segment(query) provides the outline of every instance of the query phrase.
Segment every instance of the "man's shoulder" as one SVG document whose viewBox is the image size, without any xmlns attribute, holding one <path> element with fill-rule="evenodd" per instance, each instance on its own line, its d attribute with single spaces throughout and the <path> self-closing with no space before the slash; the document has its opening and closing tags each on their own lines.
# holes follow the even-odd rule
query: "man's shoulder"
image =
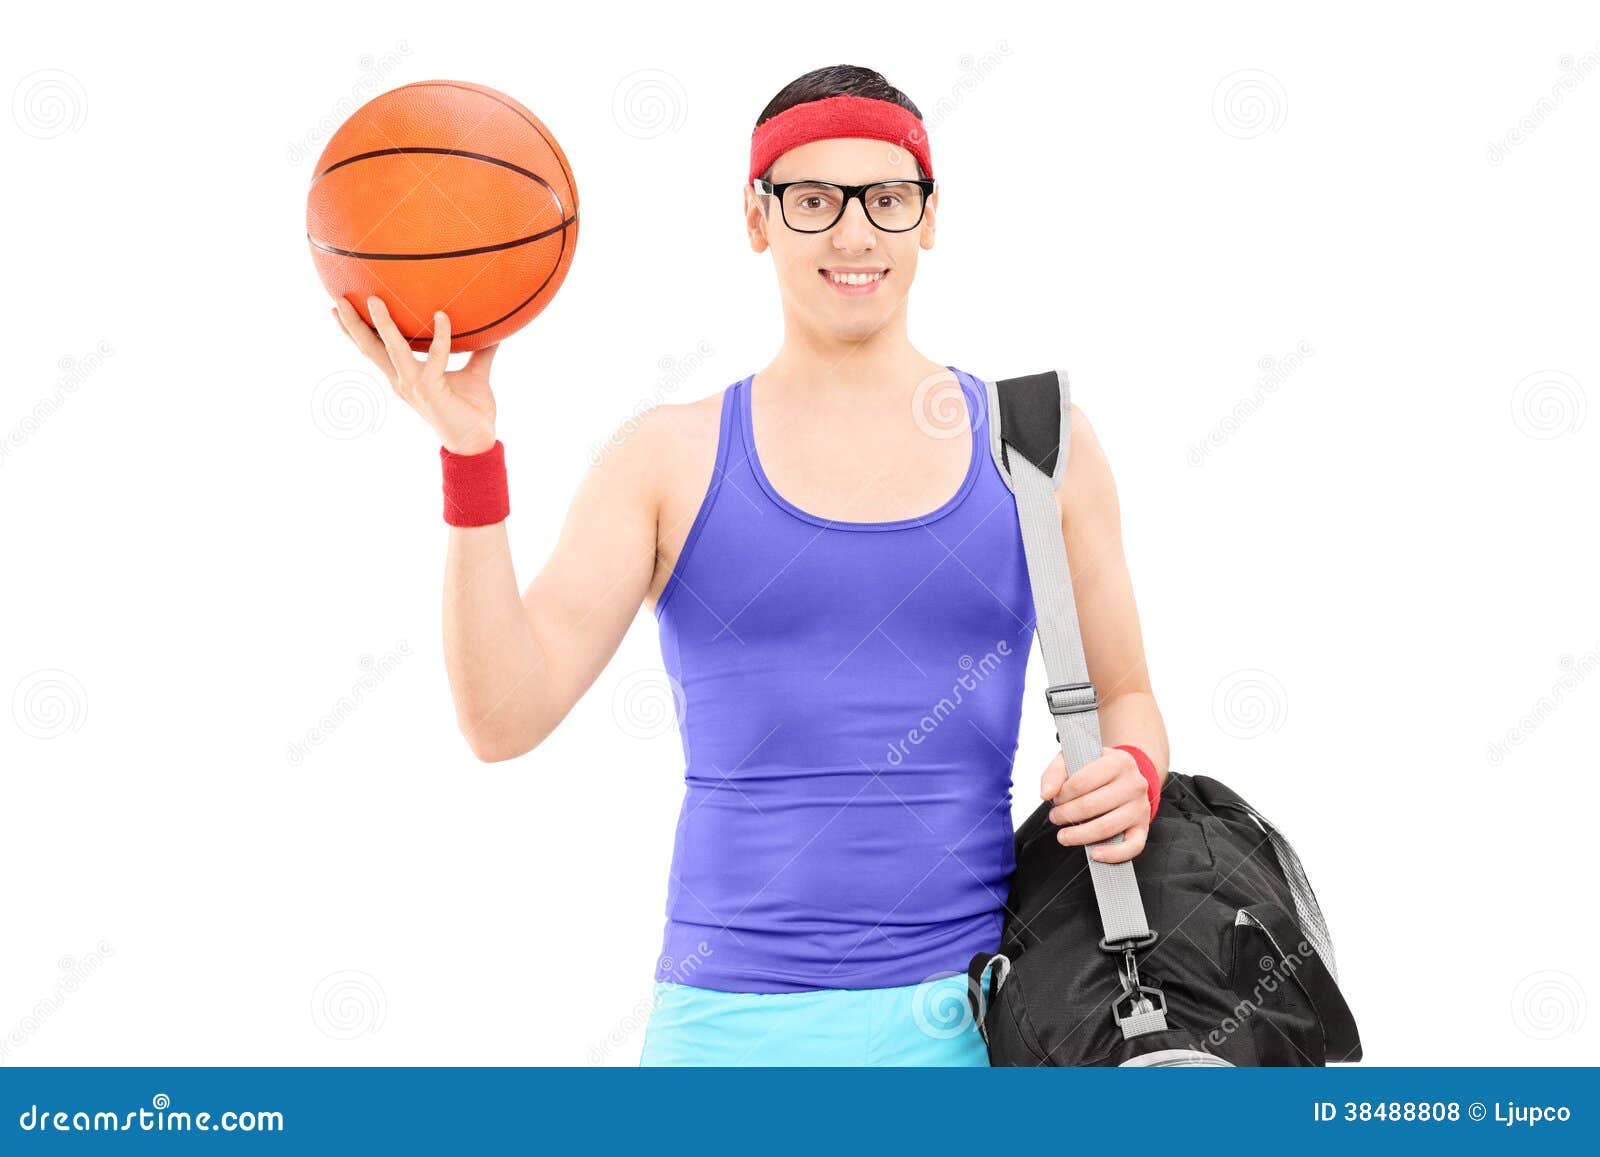
<svg viewBox="0 0 1600 1157">
<path fill-rule="evenodd" d="M 641 453 L 669 471 L 676 471 L 710 454 L 714 455 L 721 424 L 721 416 L 725 391 L 718 391 L 696 399 L 655 403 L 640 415 L 639 424 L 644 437 L 639 448 Z"/>
<path fill-rule="evenodd" d="M 681 504 L 679 492 L 696 485 L 714 469 L 724 391 L 718 391 L 700 398 L 674 402 L 650 401 L 640 404 L 612 431 L 604 450 L 604 465 L 616 478 L 646 494 L 657 509 L 674 510 Z"/>
<path fill-rule="evenodd" d="M 723 391 L 700 398 L 681 402 L 641 401 L 613 430 L 608 440 L 611 449 L 624 451 L 626 458 L 652 460 L 682 449 L 685 442 L 692 443 L 709 429 L 714 433 L 719 425 Z"/>
</svg>

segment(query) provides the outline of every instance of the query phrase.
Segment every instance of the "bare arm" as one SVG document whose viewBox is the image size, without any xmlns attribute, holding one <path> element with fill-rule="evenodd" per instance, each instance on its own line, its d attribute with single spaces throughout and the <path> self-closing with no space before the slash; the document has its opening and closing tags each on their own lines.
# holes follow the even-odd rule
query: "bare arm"
<svg viewBox="0 0 1600 1157">
<path fill-rule="evenodd" d="M 1085 414 L 1074 404 L 1070 412 L 1069 457 L 1063 480 L 1057 492 L 1087 665 L 1098 696 L 1103 745 L 1131 744 L 1144 750 L 1164 777 L 1170 755 L 1164 723 L 1153 696 L 1131 580 L 1123 548 L 1119 501 L 1110 466 Z"/>
<path fill-rule="evenodd" d="M 525 593 L 519 596 L 504 523 L 450 529 L 444 584 L 443 628 L 446 666 L 459 727 L 474 753 L 485 761 L 508 759 L 529 751 L 550 734 L 612 656 L 638 610 L 655 573 L 659 501 L 653 465 L 658 461 L 659 424 L 648 415 L 587 473 L 575 495 L 553 554 Z M 462 455 L 479 455 L 495 445 L 495 404 L 488 380 L 496 346 L 477 350 L 459 371 L 446 370 L 451 341 L 448 317 L 438 313 L 427 358 L 418 360 L 378 297 L 367 299 L 374 326 L 368 326 L 349 301 L 339 300 L 333 312 L 345 333 L 386 376 L 394 392 L 429 423 L 446 449 Z"/>
<path fill-rule="evenodd" d="M 1119 503 L 1109 464 L 1085 415 L 1075 405 L 1071 407 L 1068 462 L 1057 496 L 1087 668 L 1098 697 L 1103 752 L 1068 778 L 1063 757 L 1058 751 L 1041 778 L 1041 797 L 1055 802 L 1049 818 L 1061 827 L 1056 837 L 1063 845 L 1097 845 L 1090 854 L 1102 862 L 1122 862 L 1136 857 L 1146 844 L 1152 812 L 1145 779 L 1131 753 L 1114 749 L 1122 743 L 1140 748 L 1154 764 L 1158 778 L 1165 782 L 1169 753 L 1165 726 L 1151 689 L 1136 606 L 1122 544 Z"/>
<path fill-rule="evenodd" d="M 554 730 L 612 657 L 636 615 L 652 581 L 656 564 L 657 505 L 648 444 L 657 434 L 649 415 L 586 473 L 572 501 L 553 553 L 523 595 L 518 595 L 504 525 L 451 529 L 444 586 L 444 629 L 446 665 L 460 729 L 476 755 L 485 761 L 512 758 L 533 749 Z"/>
</svg>

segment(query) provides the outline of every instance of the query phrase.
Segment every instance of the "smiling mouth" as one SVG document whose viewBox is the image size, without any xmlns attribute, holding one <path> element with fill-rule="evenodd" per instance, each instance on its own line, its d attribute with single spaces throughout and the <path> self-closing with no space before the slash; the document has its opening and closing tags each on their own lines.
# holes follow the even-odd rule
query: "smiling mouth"
<svg viewBox="0 0 1600 1157">
<path fill-rule="evenodd" d="M 862 296 L 872 293 L 890 274 L 886 269 L 869 274 L 865 273 L 833 273 L 826 269 L 819 269 L 819 275 L 837 291 L 848 296 Z"/>
</svg>

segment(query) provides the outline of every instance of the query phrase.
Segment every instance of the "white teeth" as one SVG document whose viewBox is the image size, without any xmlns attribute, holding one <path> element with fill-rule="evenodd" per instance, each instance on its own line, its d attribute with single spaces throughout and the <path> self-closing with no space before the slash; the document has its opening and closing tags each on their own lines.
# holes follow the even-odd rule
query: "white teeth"
<svg viewBox="0 0 1600 1157">
<path fill-rule="evenodd" d="M 880 280 L 884 273 L 862 274 L 857 273 L 843 274 L 830 272 L 829 276 L 836 284 L 851 285 L 864 285 Z"/>
</svg>

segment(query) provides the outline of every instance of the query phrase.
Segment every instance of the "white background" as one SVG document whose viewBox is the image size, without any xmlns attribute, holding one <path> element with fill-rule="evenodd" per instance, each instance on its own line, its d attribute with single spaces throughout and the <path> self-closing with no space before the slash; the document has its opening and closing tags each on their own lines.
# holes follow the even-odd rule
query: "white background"
<svg viewBox="0 0 1600 1157">
<path fill-rule="evenodd" d="M 440 654 L 441 521 L 437 443 L 335 329 L 303 240 L 304 191 L 331 128 L 371 95 L 418 79 L 471 79 L 512 93 L 552 127 L 578 176 L 583 226 L 574 266 L 555 304 L 505 346 L 495 367 L 518 584 L 541 567 L 592 449 L 640 406 L 713 394 L 767 361 L 782 337 L 770 257 L 749 252 L 739 208 L 750 130 L 767 99 L 801 72 L 836 62 L 876 67 L 923 108 L 942 189 L 938 247 L 923 255 L 910 306 L 911 339 L 930 357 L 990 378 L 1064 366 L 1112 461 L 1153 682 L 1179 769 L 1222 777 L 1287 830 L 1318 888 L 1370 1064 L 1595 1064 L 1593 994 L 1600 982 L 1590 885 L 1600 743 L 1600 617 L 1594 502 L 1600 480 L 1599 343 L 1600 18 L 1591 4 L 1345 5 L 1300 15 L 1275 4 L 1044 7 L 997 3 L 801 7 L 813 27 L 783 26 L 771 4 L 691 15 L 677 7 L 455 3 L 277 7 L 248 21 L 224 9 L 49 5 L 18 8 L 3 43 L 7 369 L 0 381 L 0 1064 L 634 1064 L 643 1033 L 683 774 L 651 615 L 643 609 L 617 655 L 558 731 L 525 759 L 481 765 L 456 731 Z M 1015 816 L 1027 814 L 1052 747 L 1035 653 L 1025 703 Z M 356 693 L 361 705 L 295 764 L 288 749 Z"/>
</svg>

